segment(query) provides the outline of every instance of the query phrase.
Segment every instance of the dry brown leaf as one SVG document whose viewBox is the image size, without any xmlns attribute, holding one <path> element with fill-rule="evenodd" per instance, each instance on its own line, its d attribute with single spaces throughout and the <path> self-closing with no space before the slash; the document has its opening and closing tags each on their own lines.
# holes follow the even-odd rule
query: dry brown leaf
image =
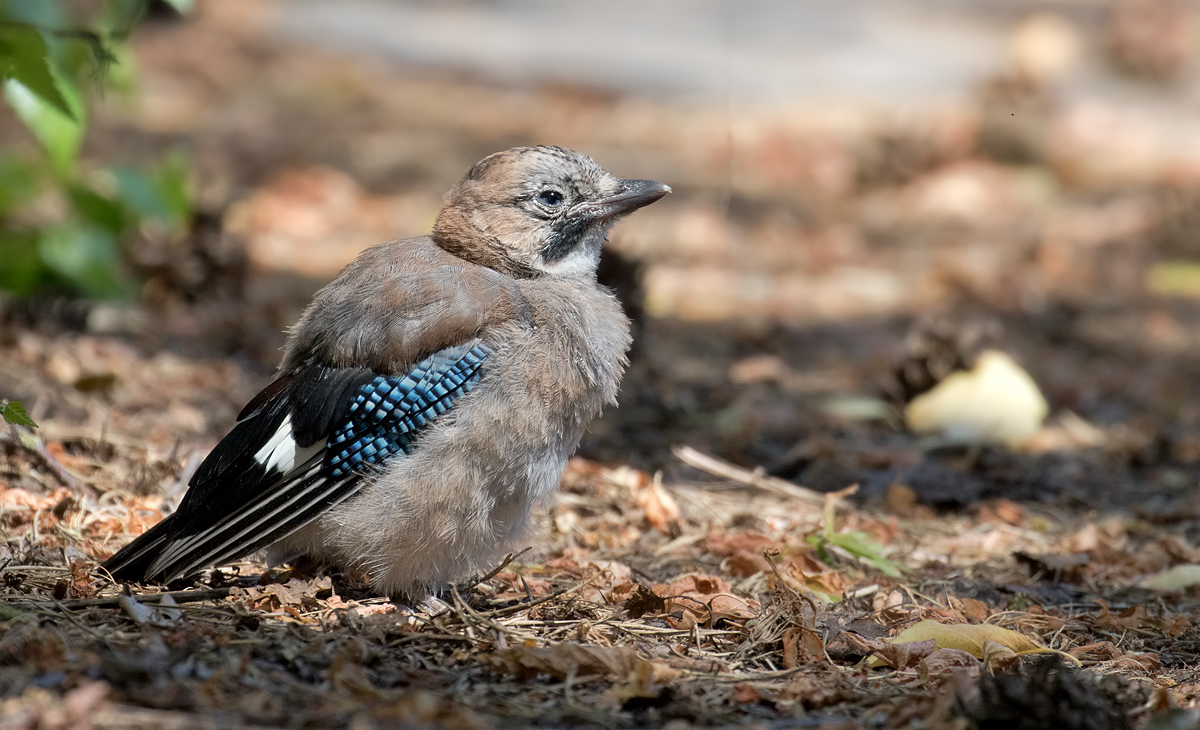
<svg viewBox="0 0 1200 730">
<path fill-rule="evenodd" d="M 925 656 L 919 663 L 924 674 L 930 677 L 939 677 L 952 674 L 962 669 L 978 670 L 980 661 L 969 653 L 960 649 L 946 648 L 939 648 Z"/>
<path fill-rule="evenodd" d="M 939 649 L 934 638 L 921 641 L 898 643 L 891 643 L 885 640 L 871 641 L 873 655 L 872 659 L 879 660 L 870 662 L 872 666 L 886 664 L 897 669 L 906 669 L 914 666 Z"/>
<path fill-rule="evenodd" d="M 839 598 L 847 589 L 846 577 L 841 573 L 832 569 L 816 557 L 815 551 L 802 550 L 789 554 L 783 563 L 781 572 L 787 578 L 793 580 L 808 590 Z"/>
<path fill-rule="evenodd" d="M 661 685 L 666 682 L 677 678 L 683 673 L 665 664 L 645 659 L 639 658 L 622 683 L 612 688 L 611 695 L 615 697 L 622 703 L 635 698 L 657 698 L 661 693 Z"/>
<path fill-rule="evenodd" d="M 637 584 L 632 595 L 625 601 L 623 608 L 631 618 L 640 618 L 648 614 L 658 614 L 666 610 L 666 601 L 649 588 L 641 584 Z"/>
<path fill-rule="evenodd" d="M 781 637 L 783 648 L 783 664 L 785 668 L 793 668 L 803 664 L 826 663 L 826 657 L 823 643 L 818 633 L 812 630 L 799 627 L 794 627 L 786 630 Z"/>
<path fill-rule="evenodd" d="M 530 679 L 539 674 L 547 674 L 563 680 L 568 676 L 602 675 L 611 677 L 626 678 L 637 668 L 640 662 L 645 662 L 631 646 L 596 646 L 566 642 L 542 647 L 519 646 L 494 652 L 491 658 L 491 663 L 499 669 L 524 680 Z"/>
<path fill-rule="evenodd" d="M 982 645 L 982 664 L 990 672 L 994 673 L 1015 663 L 1018 655 L 1016 651 L 1006 644 L 986 638 Z M 1071 657 L 1078 664 L 1077 660 Z"/>
<path fill-rule="evenodd" d="M 1153 627 L 1157 624 L 1162 623 L 1161 619 L 1151 618 L 1145 606 L 1138 605 L 1133 606 L 1117 614 L 1111 613 L 1105 601 L 1097 599 L 1096 601 L 1101 607 L 1101 613 L 1092 619 L 1097 629 L 1119 633 L 1132 630 L 1138 630 Z"/>
<path fill-rule="evenodd" d="M 649 487 L 638 495 L 637 504 L 644 510 L 647 523 L 652 527 L 664 532 L 669 532 L 673 529 L 677 529 L 680 516 L 680 510 L 677 502 L 662 484 L 661 474 L 656 474 Z"/>
<path fill-rule="evenodd" d="M 690 575 L 660 589 L 656 587 L 655 593 L 664 596 L 667 602 L 666 611 L 673 616 L 667 620 L 676 628 L 686 628 L 696 622 L 708 624 L 721 619 L 744 621 L 754 617 L 758 609 L 757 603 L 743 599 L 731 593 L 729 585 L 719 577 L 708 575 Z"/>
<path fill-rule="evenodd" d="M 631 493 L 634 503 L 643 511 L 647 524 L 656 529 L 666 532 L 677 529 L 680 513 L 677 501 L 663 486 L 661 472 L 655 474 L 653 478 L 648 477 L 645 473 L 627 466 L 623 466 L 606 472 L 603 476 L 611 482 L 627 488 Z"/>
<path fill-rule="evenodd" d="M 725 559 L 721 564 L 721 570 L 737 577 L 748 577 L 756 574 L 770 571 L 771 565 L 764 556 L 758 553 L 739 552 Z"/>
<path fill-rule="evenodd" d="M 964 617 L 973 623 L 981 624 L 992 614 L 987 605 L 975 599 L 969 598 L 964 598 L 960 599 L 951 597 L 951 605 L 961 612 Z"/>
<path fill-rule="evenodd" d="M 706 539 L 706 547 L 709 552 L 717 555 L 730 556 L 737 554 L 746 553 L 761 555 L 762 549 L 776 545 L 777 541 L 760 532 L 747 530 L 719 533 L 710 533 Z"/>
<path fill-rule="evenodd" d="M 872 599 L 872 607 L 873 611 L 878 612 L 889 610 L 899 609 L 906 601 L 905 594 L 896 588 L 888 592 L 880 592 L 875 594 Z"/>
<path fill-rule="evenodd" d="M 255 586 L 242 589 L 235 589 L 232 595 L 243 598 L 251 609 L 271 612 L 278 611 L 286 607 L 300 607 L 306 598 L 315 601 L 317 594 L 330 591 L 332 587 L 331 578 L 324 576 L 311 581 L 292 578 L 285 584 L 274 583 L 263 586 Z"/>
<path fill-rule="evenodd" d="M 1025 521 L 1026 509 L 1010 500 L 999 498 L 984 505 L 979 510 L 978 517 L 981 523 L 994 522 L 1001 522 L 1018 527 Z"/>
<path fill-rule="evenodd" d="M 919 502 L 918 494 L 909 487 L 894 481 L 888 488 L 885 499 L 885 505 L 888 512 L 903 516 L 907 516 L 911 514 Z"/>
<path fill-rule="evenodd" d="M 1067 652 L 1077 658 L 1089 654 L 1096 655 L 1103 660 L 1112 660 L 1124 655 L 1111 641 L 1101 641 L 1073 648 Z"/>
<path fill-rule="evenodd" d="M 1158 671 L 1162 669 L 1162 660 L 1157 654 L 1149 653 L 1137 653 L 1127 655 L 1117 660 L 1114 665 L 1119 668 L 1129 670 L 1152 672 Z"/>
<path fill-rule="evenodd" d="M 627 591 L 623 596 L 619 590 L 616 596 L 612 595 L 617 586 L 628 586 L 631 590 L 633 572 L 629 566 L 618 561 L 604 560 L 596 560 L 587 563 L 586 569 L 596 573 L 590 582 L 580 589 L 577 595 L 582 599 L 595 603 L 604 604 L 619 603 L 627 597 Z"/>
</svg>

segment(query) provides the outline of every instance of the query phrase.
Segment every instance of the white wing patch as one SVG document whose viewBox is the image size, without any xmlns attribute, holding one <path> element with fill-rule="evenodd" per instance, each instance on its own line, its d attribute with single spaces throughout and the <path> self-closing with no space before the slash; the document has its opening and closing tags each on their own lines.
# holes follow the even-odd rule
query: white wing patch
<svg viewBox="0 0 1200 730">
<path fill-rule="evenodd" d="M 287 473 L 295 467 L 297 446 L 293 434 L 290 414 L 284 418 L 276 432 L 254 456 L 256 462 L 262 465 L 269 471 L 274 470 L 280 473 Z"/>
</svg>

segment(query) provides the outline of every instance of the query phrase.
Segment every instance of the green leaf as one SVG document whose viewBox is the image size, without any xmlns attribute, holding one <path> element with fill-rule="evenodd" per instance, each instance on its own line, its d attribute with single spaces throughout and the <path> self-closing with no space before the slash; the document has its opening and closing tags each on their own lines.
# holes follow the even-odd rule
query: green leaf
<svg viewBox="0 0 1200 730">
<path fill-rule="evenodd" d="M 194 0 L 166 0 L 167 3 L 173 7 L 176 11 L 182 15 L 190 14 L 194 8 Z"/>
<path fill-rule="evenodd" d="M 100 227 L 76 221 L 69 221 L 45 231 L 39 243 L 39 252 L 46 265 L 64 278 L 85 295 L 100 298 L 126 297 L 133 293 L 132 285 L 122 271 L 118 240 L 114 234 Z"/>
<path fill-rule="evenodd" d="M 4 420 L 10 424 L 25 426 L 32 428 L 36 428 L 37 424 L 29 417 L 21 401 L 5 401 L 1 412 Z"/>
<path fill-rule="evenodd" d="M 39 32 L 31 27 L 20 25 L 1 25 L 0 30 L 0 76 L 18 82 L 44 102 L 70 119 L 76 119 L 76 113 L 64 94 L 48 60 L 48 50 L 45 41 Z"/>
<path fill-rule="evenodd" d="M 185 158 L 181 155 L 174 154 L 167 159 L 159 170 L 149 173 L 130 168 L 117 168 L 112 171 L 117 184 L 117 195 L 120 201 L 140 218 L 158 221 L 172 230 L 179 231 L 184 230 L 191 215 L 190 201 L 187 187 L 187 166 Z"/>
<path fill-rule="evenodd" d="M 812 536 L 808 540 L 822 552 L 828 555 L 827 546 L 836 546 L 849 553 L 858 560 L 878 570 L 886 575 L 897 578 L 903 575 L 899 564 L 883 557 L 884 547 L 865 532 L 858 531 L 848 531 L 820 536 Z"/>
<path fill-rule="evenodd" d="M 38 249 L 40 237 L 36 231 L 17 231 L 0 229 L 0 241 L 2 241 L 3 253 L 0 257 L 0 290 L 7 291 L 19 296 L 26 296 L 52 284 L 54 277 L 43 261 Z"/>
<path fill-rule="evenodd" d="M 102 228 L 116 236 L 122 233 L 125 229 L 133 224 L 129 214 L 123 206 L 103 196 L 84 186 L 71 184 L 67 186 L 66 192 L 77 213 L 86 221 Z"/>
<path fill-rule="evenodd" d="M 17 210 L 42 191 L 39 170 L 32 160 L 12 155 L 0 156 L 0 219 L 12 211 Z"/>
<path fill-rule="evenodd" d="M 104 72 L 103 77 L 105 92 L 115 92 L 131 102 L 135 97 L 137 89 L 137 59 L 132 49 L 127 44 L 114 44 L 105 49 L 108 54 L 108 63 L 100 67 Z"/>
<path fill-rule="evenodd" d="M 157 174 L 157 186 L 167 208 L 170 212 L 170 222 L 177 231 L 186 230 L 192 217 L 192 211 L 189 181 L 189 162 L 186 155 L 176 149 L 168 155 Z"/>
<path fill-rule="evenodd" d="M 5 82 L 4 95 L 18 115 L 46 150 L 59 174 L 67 176 L 72 173 L 84 131 L 84 111 L 79 93 L 74 87 L 58 76 L 59 86 L 75 114 L 71 116 L 65 115 L 55 107 L 42 100 L 27 87 L 16 79 L 9 79 Z"/>
</svg>

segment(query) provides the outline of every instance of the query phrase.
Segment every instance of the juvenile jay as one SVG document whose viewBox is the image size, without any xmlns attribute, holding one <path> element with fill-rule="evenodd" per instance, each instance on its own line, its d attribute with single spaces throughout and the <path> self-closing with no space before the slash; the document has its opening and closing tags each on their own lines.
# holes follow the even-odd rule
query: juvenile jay
<svg viewBox="0 0 1200 730">
<path fill-rule="evenodd" d="M 367 249 L 316 296 L 288 337 L 278 377 L 245 406 L 235 426 L 200 465 L 178 510 L 111 557 L 103 566 L 119 581 L 170 581 L 262 550 L 273 564 L 302 556 L 367 573 L 375 589 L 390 595 L 421 596 L 440 583 L 468 574 L 522 534 L 534 505 L 550 497 L 589 420 L 616 397 L 630 343 L 629 324 L 614 296 L 595 281 L 601 246 L 617 219 L 671 192 L 662 182 L 617 179 L 577 152 L 555 146 L 513 148 L 482 159 L 448 192 L 431 235 L 395 241 Z"/>
</svg>

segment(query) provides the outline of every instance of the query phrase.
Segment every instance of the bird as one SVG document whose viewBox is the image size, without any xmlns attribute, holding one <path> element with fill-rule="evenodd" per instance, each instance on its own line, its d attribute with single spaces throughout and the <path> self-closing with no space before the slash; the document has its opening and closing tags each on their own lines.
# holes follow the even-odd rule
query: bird
<svg viewBox="0 0 1200 730">
<path fill-rule="evenodd" d="M 117 582 L 171 582 L 258 553 L 273 565 L 304 558 L 365 573 L 374 591 L 415 600 L 481 567 L 524 534 L 535 506 L 550 499 L 589 421 L 616 398 L 631 341 L 629 322 L 615 296 L 595 279 L 602 246 L 618 219 L 672 192 L 666 183 L 615 177 L 582 153 L 555 146 L 529 146 L 500 151 L 477 162 L 446 195 L 430 235 L 388 242 L 365 250 L 316 295 L 288 335 L 276 377 L 244 407 L 232 429 L 202 461 L 177 509 L 102 564 Z"/>
</svg>

